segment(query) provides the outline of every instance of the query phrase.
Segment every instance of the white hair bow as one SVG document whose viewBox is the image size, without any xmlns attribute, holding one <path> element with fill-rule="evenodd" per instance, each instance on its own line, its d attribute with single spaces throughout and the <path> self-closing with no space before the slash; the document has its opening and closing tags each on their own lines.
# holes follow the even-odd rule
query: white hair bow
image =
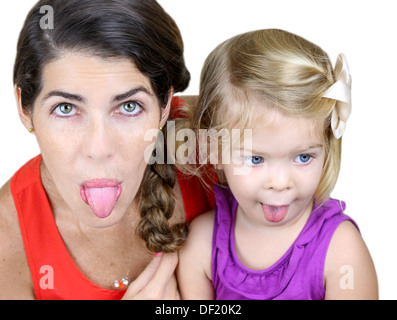
<svg viewBox="0 0 397 320">
<path fill-rule="evenodd" d="M 351 88 L 352 80 L 346 58 L 343 54 L 339 54 L 336 63 L 335 67 L 334 72 L 336 78 L 336 82 L 324 93 L 322 97 L 332 99 L 337 101 L 333 111 L 331 121 L 331 125 L 335 138 L 338 139 L 343 135 L 346 125 L 346 123 L 351 113 L 352 104 L 351 99 Z"/>
</svg>

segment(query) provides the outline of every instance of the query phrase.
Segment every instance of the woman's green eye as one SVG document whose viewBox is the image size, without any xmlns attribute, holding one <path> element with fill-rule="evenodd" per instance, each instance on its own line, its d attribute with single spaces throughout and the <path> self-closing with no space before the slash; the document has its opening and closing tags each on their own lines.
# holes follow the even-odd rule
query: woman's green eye
<svg viewBox="0 0 397 320">
<path fill-rule="evenodd" d="M 138 102 L 134 101 L 130 101 L 123 103 L 121 106 L 121 112 L 129 116 L 134 116 L 138 114 L 142 109 L 141 105 Z"/>
<path fill-rule="evenodd" d="M 56 117 L 63 118 L 67 118 L 74 115 L 76 113 L 76 109 L 75 106 L 69 103 L 60 103 L 54 108 L 53 112 Z"/>
<path fill-rule="evenodd" d="M 64 114 L 70 114 L 72 111 L 74 107 L 73 106 L 73 105 L 67 103 L 63 103 L 59 105 L 59 110 Z"/>
<path fill-rule="evenodd" d="M 136 102 L 126 102 L 128 103 L 124 103 L 123 106 L 124 110 L 131 113 L 132 112 L 136 109 Z"/>
</svg>

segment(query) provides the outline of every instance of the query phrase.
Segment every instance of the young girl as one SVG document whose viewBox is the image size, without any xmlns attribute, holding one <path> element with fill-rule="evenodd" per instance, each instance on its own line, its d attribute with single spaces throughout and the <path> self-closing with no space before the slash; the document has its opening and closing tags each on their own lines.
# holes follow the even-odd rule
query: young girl
<svg viewBox="0 0 397 320">
<path fill-rule="evenodd" d="M 215 133 L 222 129 L 250 129 L 252 133 L 251 143 L 232 144 L 230 162 L 220 160 L 215 166 L 220 184 L 214 187 L 216 202 L 215 210 L 199 217 L 191 223 L 189 238 L 181 251 L 178 272 L 181 297 L 188 299 L 377 299 L 378 293 L 375 269 L 369 253 L 354 221 L 344 213 L 346 204 L 329 197 L 339 174 L 342 136 L 351 106 L 350 92 L 351 80 L 345 57 L 340 54 L 334 71 L 326 53 L 319 47 L 296 35 L 280 30 L 260 30 L 239 35 L 219 45 L 208 57 L 203 68 L 198 105 L 189 112 L 192 129 L 213 129 Z M 226 149 L 222 143 L 222 155 Z"/>
</svg>

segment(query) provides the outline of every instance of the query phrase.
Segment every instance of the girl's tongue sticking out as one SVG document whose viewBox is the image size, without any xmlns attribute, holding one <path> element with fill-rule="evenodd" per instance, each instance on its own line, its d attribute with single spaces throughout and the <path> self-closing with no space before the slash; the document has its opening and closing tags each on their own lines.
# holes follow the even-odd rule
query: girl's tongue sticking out
<svg viewBox="0 0 397 320">
<path fill-rule="evenodd" d="M 284 206 L 272 206 L 264 204 L 262 204 L 262 206 L 265 218 L 270 222 L 276 223 L 280 222 L 286 217 L 288 210 L 289 206 L 288 205 Z"/>
</svg>

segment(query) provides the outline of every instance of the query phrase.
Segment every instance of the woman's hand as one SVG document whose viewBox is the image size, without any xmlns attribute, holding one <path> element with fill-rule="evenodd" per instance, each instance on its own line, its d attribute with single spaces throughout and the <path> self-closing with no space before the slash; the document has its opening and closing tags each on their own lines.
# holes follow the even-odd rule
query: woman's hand
<svg viewBox="0 0 397 320">
<path fill-rule="evenodd" d="M 178 262 L 178 257 L 177 253 L 172 253 L 168 254 L 160 253 L 151 261 L 145 269 L 129 286 L 122 300 L 162 300 L 160 299 L 169 300 L 180 299 L 176 278 L 174 272 Z"/>
</svg>

